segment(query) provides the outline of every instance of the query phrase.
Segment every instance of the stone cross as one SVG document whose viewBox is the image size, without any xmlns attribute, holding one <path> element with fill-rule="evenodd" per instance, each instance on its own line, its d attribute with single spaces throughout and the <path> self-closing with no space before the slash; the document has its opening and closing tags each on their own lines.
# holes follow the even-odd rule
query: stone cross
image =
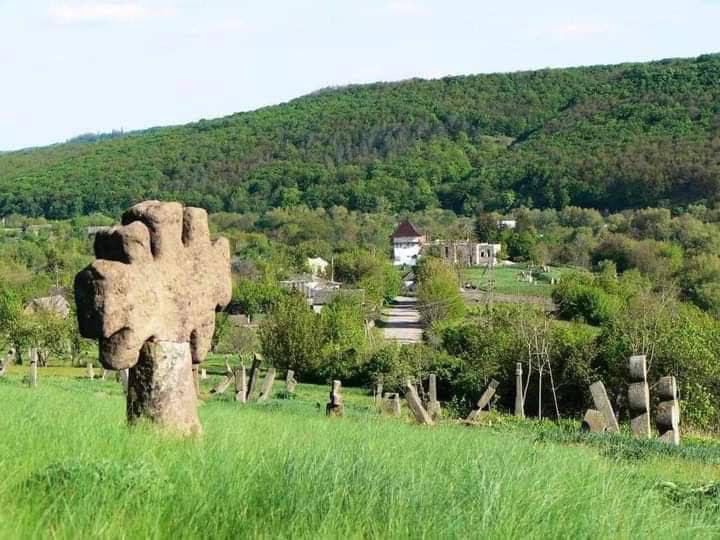
<svg viewBox="0 0 720 540">
<path fill-rule="evenodd" d="M 225 238 L 211 243 L 206 212 L 198 208 L 183 208 L 182 204 L 148 201 L 132 207 L 122 216 L 122 225 L 99 233 L 95 240 L 96 262 L 78 274 L 75 280 L 75 295 L 80 332 L 84 337 L 99 340 L 101 365 L 114 370 L 129 369 L 128 418 L 130 424 L 144 417 L 181 435 L 200 433 L 201 428 L 197 415 L 197 398 L 194 391 L 191 365 L 203 362 L 210 348 L 215 324 L 215 312 L 229 303 L 231 296 L 229 245 Z"/>
<path fill-rule="evenodd" d="M 427 412 L 433 420 L 437 420 L 440 416 L 441 412 L 441 405 L 437 398 L 437 378 L 435 374 L 429 374 L 429 384 Z"/>
<path fill-rule="evenodd" d="M 35 347 L 30 350 L 30 386 L 34 388 L 37 387 L 38 377 L 38 351 Z"/>
<path fill-rule="evenodd" d="M 294 377 L 294 370 L 287 370 L 285 382 L 286 384 L 286 390 L 288 394 L 294 394 L 297 383 L 297 381 Z"/>
<path fill-rule="evenodd" d="M 475 422 L 481 415 L 483 410 L 490 402 L 495 393 L 499 383 L 496 379 L 492 379 L 487 388 L 481 396 L 474 410 L 470 413 L 466 419 L 466 422 Z"/>
<path fill-rule="evenodd" d="M 651 438 L 649 402 L 649 388 L 647 382 L 647 365 L 645 355 L 629 357 L 629 374 L 631 382 L 628 386 L 628 405 L 630 412 L 630 419 L 631 429 L 634 437 L 639 438 Z"/>
<path fill-rule="evenodd" d="M 409 407 L 413 413 L 417 422 L 421 424 L 429 425 L 433 425 L 434 423 L 430 415 L 423 406 L 416 387 L 413 383 L 411 379 L 407 379 L 405 385 L 405 396 Z"/>
<path fill-rule="evenodd" d="M 242 364 L 234 370 L 235 390 L 235 400 L 241 403 L 246 403 L 247 397 L 247 381 L 246 372 L 244 364 Z"/>
<path fill-rule="evenodd" d="M 522 363 L 518 362 L 516 365 L 516 385 L 515 408 L 515 416 L 523 418 L 525 417 L 524 408 L 523 385 L 523 378 L 522 380 L 523 372 Z"/>
<path fill-rule="evenodd" d="M 606 390 L 602 381 L 597 381 L 590 386 L 591 393 L 595 407 L 595 409 L 601 413 L 605 419 L 606 431 L 615 433 L 619 432 L 619 426 L 610 401 L 608 398 Z"/>
<path fill-rule="evenodd" d="M 382 399 L 382 413 L 396 417 L 401 417 L 401 408 L 400 395 L 397 393 L 385 393 Z"/>
<path fill-rule="evenodd" d="M 272 393 L 273 384 L 276 376 L 276 371 L 274 367 L 270 367 L 266 373 L 258 401 L 263 402 L 267 401 Z"/>
<path fill-rule="evenodd" d="M 341 381 L 335 379 L 332 383 L 331 391 L 329 397 L 329 401 L 326 407 L 326 414 L 330 416 L 344 416 L 344 408 L 343 399 L 341 393 Z"/>
<path fill-rule="evenodd" d="M 660 401 L 657 406 L 656 411 L 656 424 L 657 428 L 660 433 L 660 440 L 673 445 L 680 445 L 680 439 L 679 425 L 680 417 L 680 411 L 677 396 L 677 386 L 675 376 L 667 376 L 660 379 L 657 385 L 656 390 Z"/>
</svg>

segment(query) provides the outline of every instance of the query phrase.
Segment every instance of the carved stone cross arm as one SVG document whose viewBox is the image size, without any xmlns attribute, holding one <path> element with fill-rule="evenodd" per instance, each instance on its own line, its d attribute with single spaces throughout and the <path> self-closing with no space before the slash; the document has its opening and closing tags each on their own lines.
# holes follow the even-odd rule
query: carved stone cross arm
<svg viewBox="0 0 720 540">
<path fill-rule="evenodd" d="M 214 313 L 229 303 L 231 296 L 228 242 L 222 238 L 213 243 L 210 239 L 206 211 L 196 208 L 183 208 L 181 204 L 150 201 L 139 204 L 127 211 L 122 218 L 123 225 L 97 235 L 95 242 L 96 261 L 77 276 L 75 289 L 80 331 L 83 336 L 100 341 L 101 362 L 108 369 L 126 369 L 135 366 L 141 348 L 147 340 L 190 343 L 193 363 L 201 363 L 209 351 L 214 328 Z"/>
</svg>

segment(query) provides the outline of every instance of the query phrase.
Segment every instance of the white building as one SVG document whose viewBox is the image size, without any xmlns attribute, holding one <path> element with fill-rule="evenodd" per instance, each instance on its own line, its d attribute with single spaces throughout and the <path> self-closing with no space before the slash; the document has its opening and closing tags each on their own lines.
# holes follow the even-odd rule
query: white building
<svg viewBox="0 0 720 540">
<path fill-rule="evenodd" d="M 516 229 L 517 225 L 517 220 L 513 219 L 504 219 L 497 221 L 497 225 L 498 229 L 512 229 L 512 230 Z"/>
<path fill-rule="evenodd" d="M 422 247 L 427 238 L 419 232 L 408 220 L 403 220 L 398 226 L 391 236 L 393 247 L 393 264 L 397 266 L 406 265 L 413 266 L 417 263 Z"/>
<path fill-rule="evenodd" d="M 330 263 L 320 257 L 313 258 L 307 258 L 307 264 L 313 275 L 317 276 L 322 275 L 327 275 L 327 269 Z"/>
</svg>

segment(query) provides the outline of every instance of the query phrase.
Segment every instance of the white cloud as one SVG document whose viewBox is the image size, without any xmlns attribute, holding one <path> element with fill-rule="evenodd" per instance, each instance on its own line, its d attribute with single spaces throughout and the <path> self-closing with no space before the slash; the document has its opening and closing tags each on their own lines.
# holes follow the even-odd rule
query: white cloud
<svg viewBox="0 0 720 540">
<path fill-rule="evenodd" d="M 127 2 L 123 1 L 115 2 L 104 2 L 62 3 L 48 8 L 48 16 L 55 21 L 64 24 L 103 23 L 125 23 L 134 22 L 150 18 L 170 16 L 174 14 L 174 10 L 170 8 L 153 8 L 142 5 L 138 2 Z"/>
<path fill-rule="evenodd" d="M 426 16 L 431 15 L 431 10 L 425 5 L 415 0 L 394 0 L 386 5 L 386 10 L 392 14 L 411 17 Z"/>
<path fill-rule="evenodd" d="M 201 26 L 190 31 L 188 35 L 192 37 L 195 37 L 230 34 L 235 34 L 252 32 L 253 28 L 247 23 L 244 20 L 235 18 L 229 18 L 229 19 L 205 26 Z"/>
</svg>

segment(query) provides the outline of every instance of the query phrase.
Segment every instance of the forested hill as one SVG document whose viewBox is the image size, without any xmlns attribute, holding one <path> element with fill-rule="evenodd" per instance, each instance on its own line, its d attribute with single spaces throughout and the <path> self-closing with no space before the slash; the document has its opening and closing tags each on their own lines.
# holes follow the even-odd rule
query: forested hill
<svg viewBox="0 0 720 540">
<path fill-rule="evenodd" d="M 340 205 L 359 210 L 412 210 L 439 206 L 470 214 L 477 206 L 505 211 L 516 206 L 561 207 L 569 204 L 610 210 L 648 206 L 676 206 L 720 199 L 720 55 L 706 55 L 698 58 L 647 63 L 418 80 L 347 87 L 317 92 L 285 104 L 197 123 L 0 155 L 0 215 L 18 213 L 58 218 L 93 212 L 115 213 L 144 198 L 176 199 L 217 211 L 259 211 L 271 207 L 304 204 L 311 207 Z"/>
</svg>

